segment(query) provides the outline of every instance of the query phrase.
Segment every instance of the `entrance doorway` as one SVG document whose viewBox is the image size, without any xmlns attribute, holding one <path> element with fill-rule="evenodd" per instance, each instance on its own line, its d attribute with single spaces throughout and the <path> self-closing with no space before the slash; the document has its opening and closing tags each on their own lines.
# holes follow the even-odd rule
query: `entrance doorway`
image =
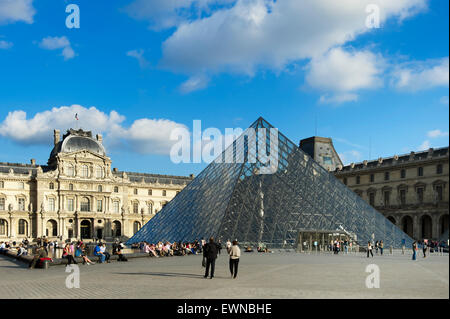
<svg viewBox="0 0 450 319">
<path fill-rule="evenodd" d="M 91 222 L 88 220 L 83 220 L 80 225 L 80 231 L 81 239 L 90 239 L 92 238 L 91 233 Z"/>
</svg>

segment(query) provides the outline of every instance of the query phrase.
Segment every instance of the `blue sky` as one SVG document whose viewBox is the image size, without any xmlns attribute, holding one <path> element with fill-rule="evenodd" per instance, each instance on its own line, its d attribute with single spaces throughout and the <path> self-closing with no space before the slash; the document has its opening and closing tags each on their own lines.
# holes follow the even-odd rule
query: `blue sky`
<svg viewBox="0 0 450 319">
<path fill-rule="evenodd" d="M 96 0 L 0 0 L 0 135 L 1 161 L 27 163 L 32 158 L 45 165 L 51 150 L 53 128 L 64 130 L 77 126 L 102 134 L 114 167 L 122 170 L 180 175 L 198 174 L 206 164 L 173 164 L 167 154 L 170 147 L 169 133 L 175 127 L 183 126 L 192 131 L 192 120 L 202 120 L 202 128 L 215 127 L 224 132 L 225 128 L 246 127 L 261 115 L 296 143 L 314 134 L 333 138 L 335 147 L 345 163 L 357 162 L 386 156 L 448 145 L 449 120 L 448 77 L 449 36 L 448 1 L 432 0 L 367 1 L 225 0 L 140 0 L 115 1 Z M 381 14 L 379 28 L 366 28 L 366 4 L 377 4 Z M 80 11 L 80 28 L 66 28 L 66 5 L 78 4 Z M 74 120 L 74 112 L 79 112 L 80 122 Z"/>
</svg>

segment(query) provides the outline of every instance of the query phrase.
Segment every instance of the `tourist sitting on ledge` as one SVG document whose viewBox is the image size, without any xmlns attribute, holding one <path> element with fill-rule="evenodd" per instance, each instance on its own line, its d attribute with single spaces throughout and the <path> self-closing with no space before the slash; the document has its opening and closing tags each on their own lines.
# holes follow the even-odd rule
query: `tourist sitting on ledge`
<svg viewBox="0 0 450 319">
<path fill-rule="evenodd" d="M 94 256 L 98 256 L 99 258 L 99 263 L 101 263 L 105 262 L 106 258 L 106 257 L 103 253 L 101 249 L 101 245 L 100 243 L 95 247 L 94 252 Z"/>
<path fill-rule="evenodd" d="M 8 248 L 6 248 L 6 243 L 4 242 L 0 242 L 0 252 L 7 252 L 8 250 Z"/>
<path fill-rule="evenodd" d="M 36 265 L 40 258 L 47 258 L 47 253 L 43 247 L 41 246 L 39 247 L 38 247 L 35 254 L 33 259 L 30 263 L 29 265 L 29 269 L 34 269 Z"/>
<path fill-rule="evenodd" d="M 23 246 L 23 244 L 20 244 L 18 248 L 17 246 L 17 257 L 27 255 L 27 251 Z"/>
<path fill-rule="evenodd" d="M 245 252 L 253 252 L 253 248 L 251 246 L 247 246 L 245 250 Z"/>
<path fill-rule="evenodd" d="M 122 250 L 124 247 L 122 242 L 118 242 L 120 243 L 114 244 L 113 249 L 113 254 L 118 255 L 118 261 L 128 261 L 126 257 L 122 254 Z"/>
</svg>

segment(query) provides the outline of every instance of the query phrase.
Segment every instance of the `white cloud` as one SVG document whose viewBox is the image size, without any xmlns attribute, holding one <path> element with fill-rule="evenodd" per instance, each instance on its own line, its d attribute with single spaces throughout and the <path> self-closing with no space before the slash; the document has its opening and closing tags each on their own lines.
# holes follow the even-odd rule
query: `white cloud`
<svg viewBox="0 0 450 319">
<path fill-rule="evenodd" d="M 435 130 L 434 130 L 427 132 L 427 136 L 430 138 L 434 138 L 447 137 L 449 136 L 449 132 L 443 132 L 438 129 L 437 129 Z"/>
<path fill-rule="evenodd" d="M 76 55 L 74 51 L 71 46 L 70 42 L 67 38 L 66 36 L 58 37 L 54 37 L 48 36 L 50 37 L 43 38 L 41 42 L 39 44 L 40 47 L 47 50 L 52 50 L 63 49 L 61 54 L 64 58 L 64 60 L 68 60 L 75 57 Z"/>
<path fill-rule="evenodd" d="M 211 14 L 201 18 L 184 21 L 177 25 L 177 29 L 163 44 L 163 55 L 161 66 L 172 71 L 193 75 L 206 73 L 211 74 L 223 72 L 243 74 L 251 76 L 261 67 L 279 72 L 284 70 L 290 63 L 301 60 L 321 57 L 332 48 L 343 45 L 354 39 L 359 35 L 371 31 L 364 25 L 367 15 L 365 8 L 367 4 L 377 4 L 381 9 L 381 21 L 382 25 L 389 18 L 396 17 L 401 20 L 414 14 L 426 7 L 426 0 L 401 0 L 397 1 L 379 0 L 353 1 L 349 0 L 337 1 L 318 0 L 312 1 L 287 0 L 281 1 L 256 0 L 237 0 L 233 6 L 227 6 L 215 11 Z M 347 80 L 346 85 L 352 85 Z M 368 75 L 369 83 L 372 78 Z"/>
<path fill-rule="evenodd" d="M 143 68 L 147 67 L 149 63 L 148 62 L 144 57 L 144 50 L 140 49 L 141 50 L 131 50 L 126 53 L 127 56 L 135 58 L 138 62 L 140 67 Z"/>
<path fill-rule="evenodd" d="M 85 130 L 90 130 L 94 133 L 100 133 L 105 135 L 104 140 L 107 148 L 129 150 L 143 154 L 160 154 L 167 155 L 174 142 L 170 140 L 170 132 L 177 127 L 184 127 L 184 125 L 165 119 L 152 119 L 144 118 L 135 120 L 129 127 L 124 126 L 125 117 L 114 111 L 107 114 L 94 107 L 88 108 L 78 105 L 56 107 L 36 114 L 28 119 L 26 112 L 18 110 L 10 112 L 0 125 L 0 136 L 10 139 L 17 143 L 26 145 L 35 144 L 52 145 L 53 129 L 60 129 L 63 133 L 66 129 L 79 127 Z M 78 114 L 79 122 L 75 118 L 75 114 Z"/>
<path fill-rule="evenodd" d="M 425 140 L 419 147 L 418 149 L 419 151 L 423 151 L 428 150 L 431 146 L 431 145 L 429 140 Z"/>
<path fill-rule="evenodd" d="M 181 84 L 180 89 L 181 92 L 185 94 L 188 93 L 206 88 L 209 82 L 209 78 L 207 76 L 201 75 L 197 75 L 191 77 L 187 80 Z"/>
<path fill-rule="evenodd" d="M 423 61 L 415 61 L 402 64 L 396 67 L 392 73 L 392 77 L 391 84 L 396 88 L 400 90 L 411 91 L 416 91 L 428 89 L 435 87 L 449 87 L 449 57 L 445 57 L 440 59 L 435 59 Z"/>
<path fill-rule="evenodd" d="M 0 25 L 5 24 L 17 22 L 33 23 L 33 17 L 36 12 L 32 4 L 33 0 L 0 0 Z"/>
<path fill-rule="evenodd" d="M 384 59 L 368 51 L 346 51 L 341 48 L 333 48 L 324 55 L 311 60 L 307 67 L 306 83 L 311 87 L 322 91 L 334 93 L 330 98 L 327 93 L 320 98 L 320 102 L 325 103 L 339 103 L 357 100 L 357 96 L 354 92 L 361 89 L 373 89 L 382 86 L 383 81 L 380 76 L 383 72 L 385 67 Z"/>
<path fill-rule="evenodd" d="M 14 43 L 10 42 L 4 40 L 0 40 L 0 49 L 8 49 L 12 47 L 14 45 L 12 44 Z"/>
<path fill-rule="evenodd" d="M 210 6 L 212 5 L 220 7 L 234 2 L 237 0 L 154 0 L 150 1 L 146 0 L 136 0 L 123 9 L 131 17 L 138 20 L 148 20 L 150 24 L 149 28 L 153 30 L 161 30 L 177 26 L 186 21 L 211 12 Z"/>
<path fill-rule="evenodd" d="M 356 150 L 351 150 L 349 151 L 344 151 L 346 152 L 339 153 L 339 156 L 344 165 L 349 165 L 347 164 L 355 163 L 361 161 L 362 157 L 362 153 Z"/>
</svg>

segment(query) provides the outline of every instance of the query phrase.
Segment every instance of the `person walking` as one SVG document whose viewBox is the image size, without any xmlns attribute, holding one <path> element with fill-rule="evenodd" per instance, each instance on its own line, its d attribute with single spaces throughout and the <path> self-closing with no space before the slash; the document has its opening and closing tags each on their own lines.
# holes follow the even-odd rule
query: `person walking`
<svg viewBox="0 0 450 319">
<path fill-rule="evenodd" d="M 217 259 L 218 249 L 217 245 L 214 241 L 214 239 L 212 236 L 209 241 L 209 243 L 205 244 L 203 253 L 206 258 L 206 266 L 204 278 L 207 278 L 209 274 L 211 280 L 214 276 L 215 266 L 216 257 Z"/>
<path fill-rule="evenodd" d="M 423 258 L 426 258 L 427 246 L 427 241 L 425 240 L 423 240 Z"/>
<path fill-rule="evenodd" d="M 373 253 L 372 248 L 373 248 L 371 243 L 372 242 L 368 241 L 367 250 L 367 258 L 369 258 L 369 252 L 371 255 L 373 259 Z"/>
<path fill-rule="evenodd" d="M 383 251 L 384 245 L 382 239 L 379 243 L 380 252 L 381 256 L 383 255 Z"/>
<path fill-rule="evenodd" d="M 417 246 L 417 242 L 415 240 L 412 245 L 413 252 L 412 259 L 412 260 L 416 260 L 417 250 L 418 250 Z"/>
<path fill-rule="evenodd" d="M 237 240 L 234 240 L 232 246 L 229 251 L 230 258 L 229 263 L 230 270 L 231 276 L 234 280 L 237 276 L 238 270 L 238 266 L 241 252 L 239 247 L 238 244 Z"/>
<path fill-rule="evenodd" d="M 229 254 L 231 247 L 232 246 L 230 240 L 228 239 L 226 243 L 226 249 L 228 254 Z"/>
</svg>

